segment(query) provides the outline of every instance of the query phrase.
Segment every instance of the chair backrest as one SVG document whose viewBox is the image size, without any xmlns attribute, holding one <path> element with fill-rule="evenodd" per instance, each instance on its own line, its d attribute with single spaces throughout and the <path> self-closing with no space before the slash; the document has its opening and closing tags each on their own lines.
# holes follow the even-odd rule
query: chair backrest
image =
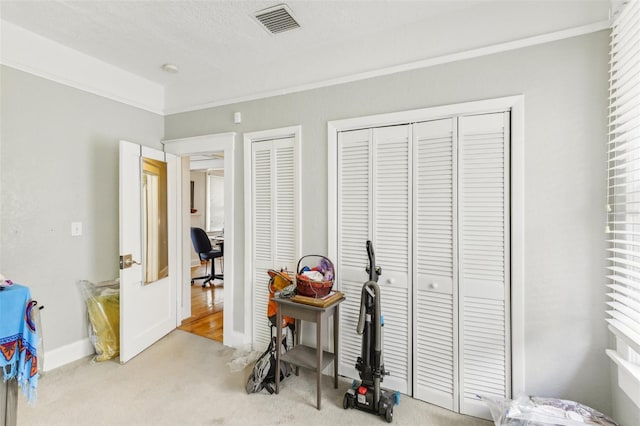
<svg viewBox="0 0 640 426">
<path fill-rule="evenodd" d="M 211 243 L 209 237 L 203 229 L 196 227 L 191 227 L 191 237 L 194 248 L 197 254 L 204 253 L 209 253 L 212 249 Z"/>
</svg>

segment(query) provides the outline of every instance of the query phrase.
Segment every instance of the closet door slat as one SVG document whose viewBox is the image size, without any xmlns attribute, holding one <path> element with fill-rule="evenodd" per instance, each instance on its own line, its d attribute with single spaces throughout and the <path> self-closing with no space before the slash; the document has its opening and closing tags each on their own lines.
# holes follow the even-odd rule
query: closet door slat
<svg viewBox="0 0 640 426">
<path fill-rule="evenodd" d="M 275 265 L 291 265 L 297 263 L 296 254 L 296 235 L 297 231 L 295 221 L 296 206 L 295 193 L 295 176 L 293 139 L 279 140 L 274 147 L 274 157 L 276 168 L 274 172 L 275 178 L 275 197 L 274 201 L 276 214 L 274 218 L 275 256 Z"/>
</svg>

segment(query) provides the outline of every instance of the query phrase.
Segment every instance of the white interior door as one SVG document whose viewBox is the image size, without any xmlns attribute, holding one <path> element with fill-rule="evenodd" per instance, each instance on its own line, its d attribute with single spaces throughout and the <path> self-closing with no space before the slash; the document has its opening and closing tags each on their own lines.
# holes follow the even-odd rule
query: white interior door
<svg viewBox="0 0 640 426">
<path fill-rule="evenodd" d="M 385 318 L 383 351 L 385 370 L 391 374 L 384 378 L 384 386 L 405 393 L 410 393 L 411 365 L 410 361 L 411 329 L 409 322 L 411 307 L 409 295 L 410 284 L 409 263 L 411 256 L 411 242 L 410 219 L 411 215 L 410 182 L 410 125 L 358 130 L 340 133 L 338 151 L 338 274 L 341 291 L 345 293 L 346 300 L 341 307 L 340 349 L 339 372 L 343 375 L 357 379 L 356 360 L 361 354 L 362 337 L 355 332 L 358 319 L 362 286 L 368 277 L 365 269 L 368 265 L 366 241 L 372 239 L 376 256 L 376 264 L 382 268 L 382 275 L 379 279 L 382 314 Z"/>
<path fill-rule="evenodd" d="M 510 287 L 510 173 L 509 160 L 510 114 L 506 112 L 459 117 L 459 207 L 458 214 L 459 238 L 459 335 L 460 413 L 489 418 L 490 414 L 485 404 L 478 399 L 476 395 L 485 395 L 508 398 L 511 394 Z"/>
<path fill-rule="evenodd" d="M 177 277 L 180 272 L 177 265 L 176 238 L 175 227 L 171 225 L 176 223 L 175 210 L 168 207 L 176 205 L 175 200 L 177 176 L 176 157 L 170 154 L 129 142 L 120 141 L 120 182 L 119 187 L 120 193 L 119 208 L 120 212 L 119 245 L 121 259 L 120 280 L 120 363 L 126 362 L 138 354 L 175 328 L 177 323 Z M 144 269 L 147 265 L 149 259 L 144 259 L 142 215 L 143 210 L 142 181 L 142 157 L 163 161 L 167 164 L 167 202 L 168 258 L 168 276 L 147 284 L 144 283 Z"/>
<path fill-rule="evenodd" d="M 359 315 L 362 284 L 367 281 L 368 276 L 365 270 L 368 264 L 366 241 L 371 239 L 370 227 L 371 217 L 371 143 L 372 133 L 370 129 L 341 132 L 338 136 L 338 188 L 337 192 L 338 204 L 338 241 L 337 274 L 339 288 L 347 297 L 340 307 L 340 330 L 339 373 L 347 377 L 358 378 L 359 374 L 355 367 L 357 359 L 361 354 L 361 336 L 356 332 Z"/>
<path fill-rule="evenodd" d="M 378 282 L 380 288 L 381 308 L 384 321 L 383 349 L 385 370 L 390 374 L 384 378 L 384 386 L 406 394 L 412 394 L 412 374 L 411 355 L 412 339 L 410 290 L 411 286 L 410 268 L 412 252 L 411 218 L 412 214 L 411 203 L 411 125 L 402 125 L 373 129 L 373 212 L 372 241 L 375 247 L 376 263 L 383 270 Z"/>
<path fill-rule="evenodd" d="M 251 172 L 251 204 L 253 211 L 251 226 L 252 243 L 252 254 L 253 266 L 252 275 L 253 289 L 251 293 L 253 318 L 253 348 L 264 348 L 270 342 L 271 330 L 267 316 L 269 269 L 286 269 L 294 275 L 299 251 L 298 242 L 299 232 L 296 217 L 298 209 L 298 201 L 296 183 L 295 139 L 291 137 L 255 142 L 251 143 L 252 157 Z"/>
<path fill-rule="evenodd" d="M 457 118 L 450 118 L 414 124 L 413 130 L 414 198 L 414 299 L 414 387 L 414 397 L 454 411 L 458 410 L 457 292 Z"/>
<path fill-rule="evenodd" d="M 420 123 L 414 126 L 414 194 L 415 200 L 414 319 L 416 337 L 414 346 L 415 384 L 415 397 L 451 410 L 489 419 L 489 411 L 476 395 L 506 397 L 510 396 L 509 280 L 509 113 L 496 113 L 461 117 Z"/>
</svg>

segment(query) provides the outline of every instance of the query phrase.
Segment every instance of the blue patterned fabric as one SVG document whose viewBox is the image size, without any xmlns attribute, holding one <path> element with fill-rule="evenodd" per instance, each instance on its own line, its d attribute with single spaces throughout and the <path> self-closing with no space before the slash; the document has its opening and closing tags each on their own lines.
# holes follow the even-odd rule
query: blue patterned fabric
<svg viewBox="0 0 640 426">
<path fill-rule="evenodd" d="M 37 347 L 38 343 L 38 336 L 35 324 L 32 317 L 32 310 L 37 304 L 31 300 L 29 288 L 18 284 L 15 284 L 0 291 L 0 363 L 5 381 L 15 378 L 29 402 L 35 403 L 38 378 Z"/>
</svg>

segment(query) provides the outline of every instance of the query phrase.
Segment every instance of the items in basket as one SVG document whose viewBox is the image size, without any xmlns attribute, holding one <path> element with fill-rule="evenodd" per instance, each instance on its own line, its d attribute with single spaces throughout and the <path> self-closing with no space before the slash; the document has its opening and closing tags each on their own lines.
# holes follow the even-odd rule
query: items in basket
<svg viewBox="0 0 640 426">
<path fill-rule="evenodd" d="M 334 272 L 334 267 L 332 262 L 326 257 L 319 255 L 308 255 L 302 257 L 298 263 L 297 269 L 296 290 L 298 294 L 310 297 L 322 297 L 327 295 L 331 290 L 333 286 Z M 305 260 L 303 268 L 300 266 L 303 262 Z M 313 258 L 316 258 L 315 263 Z"/>
<path fill-rule="evenodd" d="M 325 280 L 324 276 L 321 272 L 314 270 L 306 270 L 308 271 L 303 271 L 302 274 L 303 275 L 311 280 L 316 281 L 323 281 Z"/>
</svg>

